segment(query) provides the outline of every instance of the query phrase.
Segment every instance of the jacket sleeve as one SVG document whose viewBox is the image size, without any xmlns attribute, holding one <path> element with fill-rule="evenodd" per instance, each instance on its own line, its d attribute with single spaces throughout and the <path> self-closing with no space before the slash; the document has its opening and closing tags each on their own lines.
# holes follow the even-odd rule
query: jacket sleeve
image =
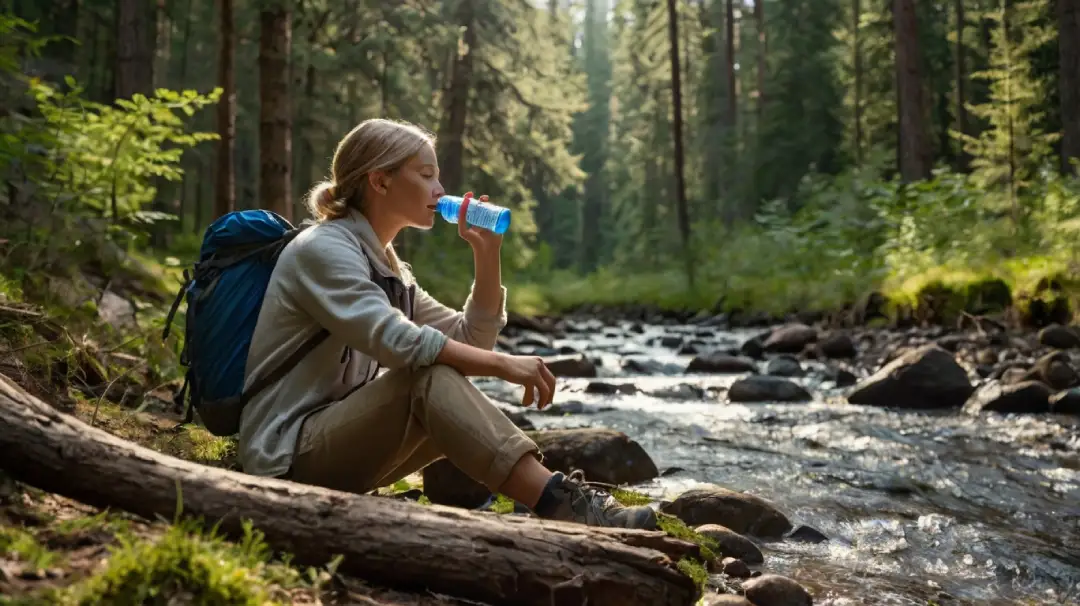
<svg viewBox="0 0 1080 606">
<path fill-rule="evenodd" d="M 308 313 L 333 335 L 343 340 L 350 347 L 370 356 L 386 368 L 393 369 L 405 367 L 417 368 L 433 364 L 447 340 L 447 336 L 433 327 L 419 326 L 392 305 L 383 291 L 371 278 L 371 269 L 365 255 L 341 233 L 328 229 L 316 236 L 296 241 L 296 254 L 278 261 L 290 263 L 280 269 L 288 272 L 284 288 L 301 309 Z"/>
<path fill-rule="evenodd" d="M 455 310 L 438 301 L 424 290 L 417 286 L 414 304 L 414 320 L 417 324 L 433 328 L 455 340 L 488 350 L 494 350 L 498 336 L 507 323 L 507 316 L 505 307 L 507 290 L 504 285 L 501 289 L 501 296 L 497 313 L 493 314 L 480 309 L 475 303 L 471 291 L 462 311 Z"/>
</svg>

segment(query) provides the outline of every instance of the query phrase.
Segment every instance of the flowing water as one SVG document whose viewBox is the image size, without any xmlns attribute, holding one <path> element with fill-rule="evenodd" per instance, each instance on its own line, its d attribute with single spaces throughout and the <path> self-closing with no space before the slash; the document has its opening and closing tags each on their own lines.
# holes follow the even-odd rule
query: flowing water
<svg viewBox="0 0 1080 606">
<path fill-rule="evenodd" d="M 798 404 L 728 404 L 724 392 L 738 375 L 688 375 L 683 371 L 692 357 L 658 345 L 659 336 L 681 335 L 708 342 L 704 349 L 736 346 L 758 332 L 723 331 L 686 326 L 593 327 L 589 332 L 572 333 L 552 345 L 568 346 L 601 361 L 598 379 L 560 379 L 556 404 L 577 403 L 578 414 L 550 415 L 530 411 L 527 415 L 537 428 L 604 426 L 623 431 L 645 448 L 662 472 L 661 477 L 635 487 L 660 499 L 706 482 L 770 498 L 796 525 L 805 524 L 822 531 L 830 540 L 819 545 L 786 541 L 760 543 L 766 561 L 761 570 L 794 577 L 812 591 L 817 605 L 1018 604 L 1080 604 L 1080 423 L 1075 419 L 1046 416 L 969 415 L 959 412 L 912 412 L 848 405 L 841 390 L 815 371 L 815 363 L 804 363 L 809 375 L 795 380 L 814 393 L 814 402 Z M 594 380 L 635 384 L 641 391 L 632 395 L 592 395 L 583 391 Z M 520 391 L 498 381 L 483 380 L 479 386 L 503 402 L 520 401 Z"/>
</svg>

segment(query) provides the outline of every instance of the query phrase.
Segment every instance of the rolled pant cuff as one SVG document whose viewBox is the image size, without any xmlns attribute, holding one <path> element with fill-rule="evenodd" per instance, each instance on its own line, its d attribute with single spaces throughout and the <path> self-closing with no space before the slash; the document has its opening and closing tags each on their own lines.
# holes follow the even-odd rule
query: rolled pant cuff
<svg viewBox="0 0 1080 606">
<path fill-rule="evenodd" d="M 539 449 L 536 443 L 525 435 L 519 432 L 507 438 L 499 448 L 483 479 L 484 483 L 492 492 L 496 492 L 507 480 L 518 461 L 526 454 L 533 453 L 540 459 Z"/>
</svg>

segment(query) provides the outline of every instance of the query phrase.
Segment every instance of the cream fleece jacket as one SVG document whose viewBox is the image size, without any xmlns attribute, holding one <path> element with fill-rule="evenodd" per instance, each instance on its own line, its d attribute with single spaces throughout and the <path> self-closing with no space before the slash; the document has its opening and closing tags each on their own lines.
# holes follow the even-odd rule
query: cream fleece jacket
<svg viewBox="0 0 1080 606">
<path fill-rule="evenodd" d="M 239 436 L 239 460 L 245 472 L 263 476 L 279 476 L 289 471 L 299 430 L 306 416 L 340 399 L 373 377 L 376 360 L 383 368 L 419 368 L 433 364 L 448 338 L 491 350 L 506 321 L 504 286 L 497 314 L 485 313 L 474 304 L 471 293 L 461 312 L 445 306 L 416 285 L 412 321 L 392 305 L 383 291 L 371 279 L 370 259 L 382 275 L 392 275 L 386 254 L 368 221 L 359 212 L 353 211 L 345 218 L 316 225 L 302 232 L 282 250 L 272 275 L 251 342 L 245 372 L 245 389 L 258 377 L 270 372 L 323 326 L 331 334 L 280 381 L 253 397 L 243 410 Z"/>
</svg>

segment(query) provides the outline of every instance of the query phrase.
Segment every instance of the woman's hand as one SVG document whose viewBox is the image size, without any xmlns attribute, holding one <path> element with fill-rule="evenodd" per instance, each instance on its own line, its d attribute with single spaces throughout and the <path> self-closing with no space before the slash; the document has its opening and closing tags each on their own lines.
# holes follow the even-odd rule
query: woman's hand
<svg viewBox="0 0 1080 606">
<path fill-rule="evenodd" d="M 552 402 L 555 391 L 555 377 L 540 357 L 532 356 L 505 355 L 499 370 L 498 376 L 506 381 L 520 385 L 525 388 L 522 405 L 528 407 L 535 402 L 538 410 L 542 410 Z M 537 401 L 534 397 L 534 391 L 538 397 Z"/>
<path fill-rule="evenodd" d="M 475 254 L 484 257 L 498 254 L 503 240 L 503 236 L 487 229 L 474 226 L 467 224 L 466 219 L 468 208 L 473 197 L 473 192 L 466 192 L 463 197 L 463 201 L 459 209 L 458 224 L 459 236 L 470 244 Z M 478 199 L 482 202 L 488 202 L 488 195 L 483 195 Z"/>
</svg>

